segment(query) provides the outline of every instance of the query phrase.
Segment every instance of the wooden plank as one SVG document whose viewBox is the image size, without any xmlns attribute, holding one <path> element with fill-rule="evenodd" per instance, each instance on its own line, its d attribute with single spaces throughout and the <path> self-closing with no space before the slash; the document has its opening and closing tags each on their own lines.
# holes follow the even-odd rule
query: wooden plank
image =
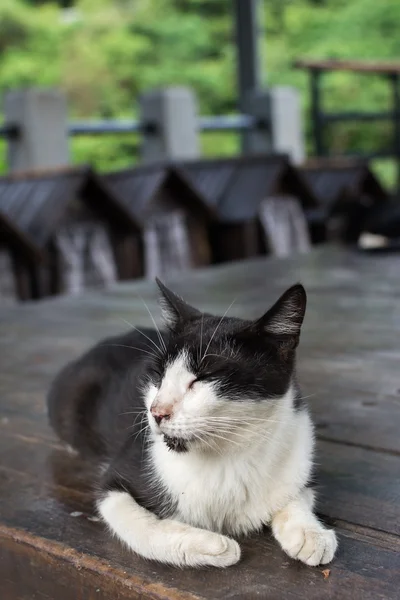
<svg viewBox="0 0 400 600">
<path fill-rule="evenodd" d="M 321 377 L 321 388 L 314 383 L 307 386 L 305 396 L 310 395 L 307 401 L 310 406 L 316 427 L 317 434 L 319 438 L 391 453 L 400 455 L 400 438 L 399 434 L 400 412 L 400 396 L 390 396 L 365 392 L 353 391 L 344 385 L 328 387 L 327 382 L 323 382 Z"/>
<path fill-rule="evenodd" d="M 29 570 L 29 583 L 23 589 L 26 594 L 35 586 L 45 593 L 48 579 L 50 585 L 58 585 L 51 573 L 57 573 L 75 591 L 75 586 L 90 583 L 107 592 L 106 598 L 118 597 L 118 593 L 123 594 L 125 587 L 132 590 L 132 598 L 140 583 L 143 598 L 174 598 L 174 588 L 179 587 L 180 593 L 189 593 L 202 598 L 253 598 L 257 594 L 261 597 L 282 598 L 282 589 L 285 589 L 285 598 L 304 598 L 305 589 L 309 598 L 334 597 L 353 598 L 355 586 L 363 598 L 394 598 L 400 540 L 386 539 L 382 533 L 378 543 L 374 540 L 369 532 L 345 529 L 339 530 L 340 550 L 337 558 L 331 566 L 329 581 L 324 580 L 320 569 L 311 569 L 287 558 L 267 532 L 254 536 L 242 543 L 243 559 L 239 565 L 225 571 L 210 569 L 203 571 L 184 570 L 178 572 L 172 568 L 147 562 L 131 554 L 109 535 L 101 523 L 92 520 L 93 508 L 88 496 L 84 491 L 76 492 L 80 485 L 75 482 L 73 490 L 58 484 L 43 483 L 35 473 L 24 475 L 11 470 L 1 470 L 0 474 L 1 488 L 9 490 L 8 494 L 0 494 L 0 507 L 3 524 L 0 529 L 3 540 L 0 544 L 0 576 L 7 563 L 7 584 L 15 586 L 21 582 L 20 571 L 27 555 L 37 568 L 33 573 Z M 331 504 L 337 509 L 343 499 L 336 496 Z M 159 595 L 152 595 L 151 583 L 157 583 Z M 71 599 L 87 597 L 72 594 L 60 597 Z M 57 472 L 61 473 L 65 465 L 59 464 Z M 11 559 L 16 568 L 8 569 Z M 47 470 L 42 468 L 43 475 L 49 477 Z M 87 574 L 81 581 L 81 571 Z M 108 588 L 110 578 L 114 585 Z M 29 552 L 23 546 L 29 546 Z"/>
<path fill-rule="evenodd" d="M 325 60 L 305 59 L 301 59 L 294 62 L 294 67 L 304 69 L 328 71 L 333 71 L 342 70 L 362 73 L 385 74 L 400 74 L 400 62 L 380 61 L 370 61 L 348 60 L 337 60 L 329 59 Z"/>
<path fill-rule="evenodd" d="M 126 571 L 111 566 L 95 557 L 86 556 L 63 545 L 34 537 L 25 532 L 0 526 L 0 575 L 2 582 L 2 592 L 4 598 L 26 600 L 37 597 L 46 600 L 113 600 L 149 599 L 158 600 L 169 598 L 173 600 L 197 600 L 201 597 L 187 592 L 183 593 L 172 587 L 168 588 L 161 584 L 143 580 L 136 576 L 127 577 Z"/>
<path fill-rule="evenodd" d="M 323 390 L 325 385 L 338 388 L 338 394 L 342 388 L 349 392 L 354 391 L 369 392 L 378 395 L 392 395 L 399 398 L 398 359 L 388 351 L 386 356 L 376 353 L 355 355 L 348 354 L 327 356 L 325 352 L 318 355 L 318 351 L 311 353 L 306 359 L 304 355 L 306 350 L 304 346 L 301 352 L 303 357 L 299 365 L 300 378 L 304 385 L 305 393 L 311 385 Z"/>
<path fill-rule="evenodd" d="M 377 529 L 389 533 L 400 535 L 400 479 L 399 475 L 400 461 L 399 457 L 364 449 L 321 440 L 318 444 L 316 461 L 317 465 L 316 481 L 319 488 L 319 509 L 322 514 L 334 519 L 339 519 L 366 527 Z"/>
<path fill-rule="evenodd" d="M 341 549 L 326 579 L 321 568 L 312 569 L 288 559 L 268 536 L 247 540 L 243 545 L 243 558 L 239 564 L 227 570 L 177 570 L 161 565 L 153 565 L 130 554 L 115 542 L 100 535 L 97 540 L 100 556 L 88 550 L 88 542 L 93 545 L 95 524 L 91 524 L 85 536 L 81 535 L 81 521 L 75 518 L 68 528 L 69 535 L 80 540 L 78 551 L 63 541 L 54 541 L 50 536 L 42 537 L 14 528 L 0 526 L 0 576 L 2 580 L 2 590 L 6 598 L 30 599 L 40 590 L 45 599 L 80 600 L 103 598 L 109 600 L 132 598 L 166 600 L 220 598 L 232 600 L 252 599 L 258 597 L 274 600 L 308 598 L 312 600 L 344 598 L 343 600 L 358 598 L 369 600 L 398 598 L 398 555 L 397 551 L 371 545 L 369 537 L 340 530 Z"/>
<path fill-rule="evenodd" d="M 399 457 L 326 441 L 319 441 L 316 461 L 318 466 L 315 480 L 319 488 L 319 505 L 321 513 L 331 519 L 338 519 L 400 536 L 400 480 L 398 476 L 400 462 Z M 23 476 L 24 486 L 31 482 L 31 489 L 29 493 L 38 499 L 52 494 L 47 488 L 58 486 L 87 494 L 93 490 L 95 483 L 91 466 L 69 456 L 56 440 L 44 439 L 34 433 L 27 431 L 25 435 L 3 432 L 0 441 L 0 472 L 3 478 L 15 478 L 13 485 L 0 482 L 0 486 L 7 494 L 0 501 L 2 519 L 14 527 L 29 527 L 29 523 L 19 521 L 18 513 L 25 514 L 29 509 L 27 502 L 27 491 L 22 492 L 17 489 L 19 479 L 16 474 Z M 36 507 L 37 513 L 41 512 L 40 507 Z"/>
</svg>

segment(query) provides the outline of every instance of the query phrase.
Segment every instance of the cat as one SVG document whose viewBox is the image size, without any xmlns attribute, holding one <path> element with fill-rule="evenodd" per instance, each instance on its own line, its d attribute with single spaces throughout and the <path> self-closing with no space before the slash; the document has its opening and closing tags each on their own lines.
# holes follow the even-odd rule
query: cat
<svg viewBox="0 0 400 600">
<path fill-rule="evenodd" d="M 133 329 L 127 334 L 105 340 L 63 369 L 52 384 L 48 397 L 49 420 L 62 441 L 93 462 L 98 474 L 97 510 L 107 526 L 129 549 L 146 558 L 178 566 L 206 566 L 226 567 L 240 560 L 240 546 L 234 538 L 271 526 L 274 537 L 289 556 L 312 566 L 331 562 L 338 545 L 334 531 L 325 527 L 313 513 L 314 492 L 311 488 L 314 442 L 313 425 L 296 383 L 295 356 L 306 306 L 306 294 L 302 284 L 293 285 L 261 318 L 254 320 L 213 316 L 195 309 L 157 280 L 166 330 Z"/>
</svg>

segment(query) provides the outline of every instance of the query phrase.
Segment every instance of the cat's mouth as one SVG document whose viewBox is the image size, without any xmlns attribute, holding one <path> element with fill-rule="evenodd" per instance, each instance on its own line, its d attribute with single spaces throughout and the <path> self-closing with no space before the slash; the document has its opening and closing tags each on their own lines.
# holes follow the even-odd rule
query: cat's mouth
<svg viewBox="0 0 400 600">
<path fill-rule="evenodd" d="M 187 452 L 188 450 L 188 444 L 189 440 L 181 438 L 168 436 L 169 435 L 164 434 L 163 437 L 165 443 L 170 450 L 181 453 L 183 452 Z"/>
</svg>

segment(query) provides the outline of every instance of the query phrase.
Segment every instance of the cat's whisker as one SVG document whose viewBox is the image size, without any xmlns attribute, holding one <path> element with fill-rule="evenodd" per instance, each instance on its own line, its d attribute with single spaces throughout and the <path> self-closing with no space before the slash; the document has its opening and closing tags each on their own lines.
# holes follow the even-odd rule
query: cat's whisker
<svg viewBox="0 0 400 600">
<path fill-rule="evenodd" d="M 133 440 L 134 443 L 138 437 L 146 430 L 150 427 L 149 426 L 147 422 L 136 434 Z M 130 429 L 133 427 L 129 427 L 126 429 Z"/>
<path fill-rule="evenodd" d="M 226 427 L 224 428 L 239 430 L 264 433 L 265 434 L 273 432 L 269 427 L 264 427 L 263 423 L 246 422 L 240 423 L 211 422 L 209 425 L 216 428 L 221 427 Z M 274 426 L 273 430 L 275 431 L 276 429 Z"/>
<path fill-rule="evenodd" d="M 208 343 L 204 353 L 206 355 L 211 344 L 220 326 L 230 309 L 232 307 L 236 300 L 236 298 L 235 298 L 228 307 L 227 309 L 219 321 Z M 200 364 L 201 364 L 204 359 L 204 355 L 202 359 L 201 357 Z"/>
<path fill-rule="evenodd" d="M 199 430 L 201 431 L 197 433 L 202 433 L 208 437 L 208 439 L 216 438 L 221 439 L 227 442 L 232 443 L 238 446 L 240 446 L 240 444 L 239 443 L 219 435 L 215 430 L 209 430 L 203 429 L 205 430 Z"/>
<path fill-rule="evenodd" d="M 225 358 L 223 359 L 229 358 L 226 355 L 213 353 L 208 353 L 203 356 L 203 360 L 208 357 L 212 357 Z"/>
<path fill-rule="evenodd" d="M 214 420 L 235 421 L 242 422 L 246 420 L 253 420 L 265 422 L 276 422 L 276 419 L 271 419 L 268 417 L 254 417 L 251 415 L 247 415 L 244 419 L 242 414 L 242 416 L 217 416 L 209 415 L 211 416 L 200 417 L 196 417 L 200 420 L 205 419 L 210 420 Z"/>
<path fill-rule="evenodd" d="M 198 438 L 201 442 L 205 443 L 214 453 L 214 451 L 221 456 L 222 456 L 222 454 L 221 450 L 215 440 L 211 440 L 209 436 L 207 440 L 204 436 L 205 435 L 201 435 L 202 431 L 199 436 L 198 434 Z M 215 443 L 214 444 L 214 445 L 211 444 Z"/>
<path fill-rule="evenodd" d="M 248 435 L 244 435 L 240 433 L 237 431 L 230 429 L 222 429 L 224 430 L 217 429 L 218 432 L 222 433 L 226 433 L 230 435 L 234 435 L 238 438 L 240 438 L 246 441 L 248 443 L 249 439 Z M 252 431 L 252 442 L 257 437 L 266 441 L 270 441 L 273 437 L 274 436 L 268 435 L 266 435 L 260 432 L 256 432 Z"/>
<path fill-rule="evenodd" d="M 131 349 L 146 353 L 147 354 L 155 358 L 157 358 L 157 355 L 153 352 L 151 352 L 142 348 L 132 346 L 128 345 L 118 344 L 101 344 L 102 346 L 119 347 Z"/>
<path fill-rule="evenodd" d="M 148 426 L 149 424 L 149 423 L 147 415 L 147 411 L 145 411 L 145 412 L 141 414 L 139 413 L 135 418 L 133 425 L 136 425 L 136 423 L 139 417 L 141 417 L 140 421 L 141 425 L 145 422 Z"/>
<path fill-rule="evenodd" d="M 148 427 L 149 427 L 149 424 L 146 418 L 146 422 L 144 424 L 145 418 L 142 414 L 139 426 L 143 429 L 140 430 L 143 430 Z M 136 426 L 137 426 L 137 420 L 140 415 L 137 415 L 133 424 L 127 427 L 127 429 L 131 429 Z"/>
<path fill-rule="evenodd" d="M 150 341 L 160 354 L 161 356 L 163 352 L 163 351 L 161 347 L 156 344 L 153 340 L 142 331 L 128 321 L 120 317 L 120 319 L 133 329 L 144 337 L 149 341 Z"/>
<path fill-rule="evenodd" d="M 274 433 L 270 431 L 260 430 L 260 428 L 250 424 L 244 428 L 240 425 L 236 425 L 220 423 L 205 423 L 196 425 L 197 428 L 202 429 L 213 432 L 214 431 L 221 431 L 232 432 L 239 436 L 239 434 L 248 439 L 249 433 L 253 436 L 263 437 L 266 439 L 271 439 L 273 434 Z"/>
<path fill-rule="evenodd" d="M 244 425 L 248 425 L 258 423 L 269 423 L 276 424 L 282 422 L 275 419 L 248 417 L 248 415 L 245 419 L 241 418 L 219 417 L 208 417 L 191 419 L 191 423 L 198 424 L 196 423 L 215 422 L 220 422 L 228 424 L 233 424 Z"/>
<path fill-rule="evenodd" d="M 167 349 L 164 340 L 162 336 L 159 328 L 147 304 L 143 298 L 144 297 L 140 297 L 152 321 L 157 333 L 160 343 L 160 344 L 166 353 Z"/>
<path fill-rule="evenodd" d="M 201 322 L 200 341 L 199 355 L 198 360 L 200 361 L 202 354 L 203 335 L 203 329 L 204 317 L 204 313 L 202 313 Z"/>
<path fill-rule="evenodd" d="M 214 438 L 212 437 L 220 439 L 228 443 L 229 444 L 233 444 L 239 447 L 241 447 L 241 445 L 240 443 L 223 436 L 219 435 L 214 432 L 210 433 L 210 438 Z"/>
<path fill-rule="evenodd" d="M 143 424 L 144 419 L 145 415 L 144 416 L 143 412 L 138 412 L 140 413 L 137 413 L 132 424 L 131 425 L 127 427 L 127 429 L 131 429 L 137 426 L 137 423 L 140 417 L 140 426 L 144 425 Z"/>
<path fill-rule="evenodd" d="M 315 392 L 315 393 L 307 395 L 308 396 L 302 396 L 298 397 L 299 402 L 300 401 L 315 397 L 315 396 L 319 395 L 319 394 Z"/>
<path fill-rule="evenodd" d="M 194 437 L 201 442 L 206 444 L 212 451 L 213 449 L 213 448 L 208 440 L 201 436 L 201 434 L 197 433 L 193 433 Z"/>
<path fill-rule="evenodd" d="M 210 440 L 211 449 L 215 452 L 220 456 L 222 457 L 223 455 L 222 449 L 220 447 L 217 440 L 215 439 L 209 438 Z"/>
<path fill-rule="evenodd" d="M 137 422 L 140 416 L 140 421 L 139 426 L 140 428 L 136 435 L 135 440 L 140 434 L 144 432 L 144 438 L 146 435 L 146 430 L 150 428 L 149 423 L 147 417 L 147 411 L 146 409 L 142 409 L 136 416 L 132 425 L 126 428 L 128 429 L 132 429 L 136 427 L 137 427 Z"/>
<path fill-rule="evenodd" d="M 249 429 L 253 440 L 256 439 L 262 439 L 266 441 L 273 439 L 273 433 L 259 429 L 260 425 L 258 424 L 255 425 L 250 423 L 248 424 L 249 428 L 246 432 L 242 430 L 242 423 L 235 424 L 217 423 L 203 423 L 200 426 L 203 432 L 211 436 L 214 434 L 220 434 L 233 435 L 247 442 L 249 441 Z M 198 428 L 199 424 L 197 424 Z"/>
<path fill-rule="evenodd" d="M 198 428 L 211 434 L 215 432 L 220 433 L 224 432 L 231 436 L 231 434 L 249 441 L 253 441 L 257 438 L 262 438 L 266 440 L 271 440 L 274 436 L 272 432 L 262 431 L 250 427 L 245 430 L 239 427 L 225 426 L 216 426 L 211 424 Z"/>
<path fill-rule="evenodd" d="M 144 432 L 142 440 L 142 448 L 147 444 L 148 444 L 152 441 L 151 432 L 152 434 L 151 430 L 150 425 Z"/>
</svg>

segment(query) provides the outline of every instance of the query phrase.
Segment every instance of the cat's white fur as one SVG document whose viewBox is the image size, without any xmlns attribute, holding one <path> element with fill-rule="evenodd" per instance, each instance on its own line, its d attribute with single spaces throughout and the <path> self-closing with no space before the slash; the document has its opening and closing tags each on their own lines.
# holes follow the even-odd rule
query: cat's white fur
<svg viewBox="0 0 400 600">
<path fill-rule="evenodd" d="M 244 409 L 242 403 L 217 398 L 211 383 L 193 382 L 194 375 L 188 370 L 186 357 L 183 353 L 168 368 L 159 389 L 149 384 L 145 397 L 153 439 L 151 453 L 154 480 L 161 482 L 177 505 L 173 518 L 161 519 L 138 505 L 128 493 L 111 490 L 98 504 L 99 512 L 112 531 L 133 550 L 144 557 L 180 566 L 194 566 L 211 565 L 223 567 L 236 563 L 240 557 L 240 545 L 221 531 L 233 535 L 245 534 L 270 524 L 275 537 L 288 555 L 311 565 L 323 564 L 332 561 L 337 545 L 335 533 L 322 525 L 313 513 L 314 495 L 306 486 L 312 467 L 314 440 L 312 424 L 306 410 L 293 410 L 293 388 L 282 397 L 268 402 L 249 402 Z M 168 450 L 162 435 L 187 439 L 191 446 L 189 452 L 178 453 Z M 155 407 L 172 415 L 158 426 L 149 411 Z"/>
</svg>

